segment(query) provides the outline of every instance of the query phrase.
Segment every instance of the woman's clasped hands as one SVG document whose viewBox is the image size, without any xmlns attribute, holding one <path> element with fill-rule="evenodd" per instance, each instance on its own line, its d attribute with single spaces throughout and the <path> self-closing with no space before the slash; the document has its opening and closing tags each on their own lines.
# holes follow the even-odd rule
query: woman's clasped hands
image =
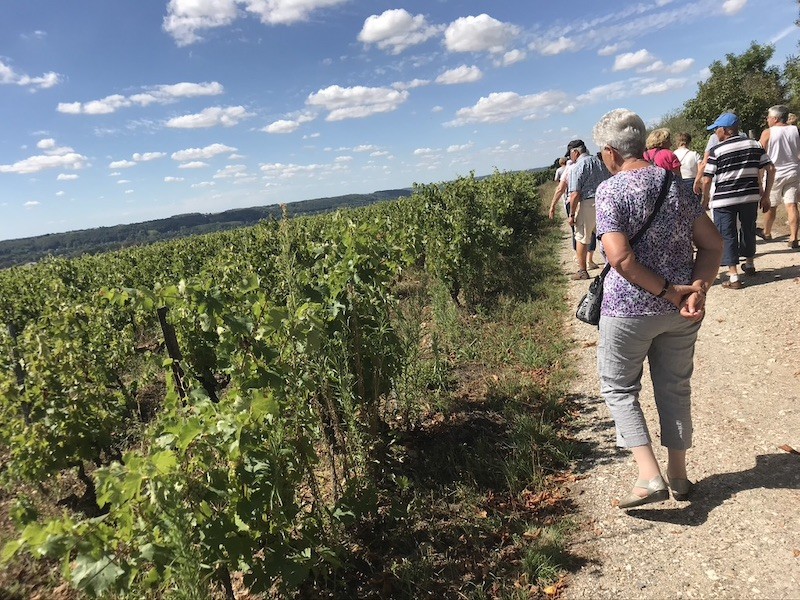
<svg viewBox="0 0 800 600">
<path fill-rule="evenodd" d="M 698 280 L 689 285 L 673 285 L 674 293 L 667 295 L 667 299 L 680 309 L 680 313 L 683 318 L 693 322 L 699 322 L 704 318 L 705 314 L 706 291 L 707 285 L 702 280 Z"/>
</svg>

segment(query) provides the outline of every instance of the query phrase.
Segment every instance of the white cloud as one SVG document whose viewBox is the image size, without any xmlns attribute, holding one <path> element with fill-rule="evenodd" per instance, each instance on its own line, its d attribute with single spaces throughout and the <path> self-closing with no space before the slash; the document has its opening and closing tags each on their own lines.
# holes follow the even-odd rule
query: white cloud
<svg viewBox="0 0 800 600">
<path fill-rule="evenodd" d="M 276 163 L 260 164 L 260 170 L 265 173 L 265 177 L 272 178 L 285 179 L 292 178 L 301 174 L 311 176 L 321 171 L 324 167 L 318 164 L 303 165 Z"/>
<path fill-rule="evenodd" d="M 534 49 L 538 50 L 541 54 L 550 56 L 560 54 L 569 51 L 576 51 L 578 47 L 577 43 L 573 40 L 564 36 L 560 36 L 558 39 L 543 43 L 534 44 Z"/>
<path fill-rule="evenodd" d="M 685 23 L 693 23 L 718 13 L 720 9 L 719 3 L 712 0 L 702 0 L 694 2 L 668 3 L 661 2 L 632 5 L 620 5 L 616 12 L 609 12 L 595 18 L 587 18 L 583 15 L 577 15 L 569 22 L 559 22 L 550 28 L 532 32 L 536 38 L 546 40 L 556 39 L 562 36 L 578 41 L 582 47 L 586 47 L 599 49 L 601 55 L 609 56 L 617 53 L 636 39 L 650 39 L 652 35 L 662 36 L 665 28 L 678 26 Z"/>
<path fill-rule="evenodd" d="M 191 185 L 192 188 L 199 189 L 208 188 L 216 186 L 216 183 L 212 181 L 205 181 L 194 184 Z"/>
<path fill-rule="evenodd" d="M 671 78 L 665 80 L 651 83 L 644 86 L 639 93 L 642 95 L 647 95 L 663 93 L 681 88 L 686 84 L 686 80 L 681 78 Z"/>
<path fill-rule="evenodd" d="M 118 184 L 127 184 L 131 183 L 131 180 L 122 179 L 115 182 Z"/>
<path fill-rule="evenodd" d="M 734 15 L 741 11 L 747 3 L 747 0 L 726 0 L 722 6 L 724 12 L 728 15 Z"/>
<path fill-rule="evenodd" d="M 460 145 L 450 145 L 447 149 L 447 153 L 453 153 L 465 151 L 471 149 L 474 145 L 473 141 L 468 143 Z"/>
<path fill-rule="evenodd" d="M 381 15 L 372 15 L 366 19 L 362 28 L 358 35 L 358 40 L 366 44 L 376 44 L 380 49 L 388 51 L 392 54 L 398 54 L 410 47 L 424 42 L 438 33 L 440 28 L 428 24 L 424 16 L 420 15 L 413 16 L 404 9 L 385 10 Z"/>
<path fill-rule="evenodd" d="M 476 66 L 467 67 L 466 65 L 462 65 L 456 68 L 446 71 L 436 78 L 436 83 L 448 85 L 455 84 L 471 83 L 480 80 L 483 76 L 482 71 Z"/>
<path fill-rule="evenodd" d="M 53 139 L 40 140 L 37 146 L 44 150 L 46 154 L 32 156 L 10 165 L 0 165 L 0 173 L 8 173 L 27 174 L 36 173 L 46 169 L 67 169 L 78 170 L 87 166 L 88 158 L 76 152 L 70 147 L 58 147 Z"/>
<path fill-rule="evenodd" d="M 187 161 L 204 160 L 212 158 L 221 154 L 236 152 L 237 148 L 224 145 L 225 144 L 216 143 L 202 148 L 191 148 L 175 152 L 171 155 L 171 159 L 181 162 Z"/>
<path fill-rule="evenodd" d="M 413 151 L 414 156 L 428 156 L 438 151 L 433 149 L 425 147 L 427 148 L 418 148 Z"/>
<path fill-rule="evenodd" d="M 398 82 L 392 83 L 392 88 L 399 90 L 403 90 L 412 89 L 424 86 L 430 84 L 430 80 L 418 79 L 414 79 L 408 82 Z"/>
<path fill-rule="evenodd" d="M 769 43 L 774 45 L 786 37 L 793 33 L 797 32 L 797 25 L 792 24 L 782 30 L 777 34 L 770 39 Z"/>
<path fill-rule="evenodd" d="M 129 190 L 125 190 L 124 193 L 125 194 L 127 195 L 135 193 L 133 189 L 127 189 Z"/>
<path fill-rule="evenodd" d="M 371 152 L 379 149 L 377 146 L 370 144 L 362 144 L 352 148 L 352 152 L 360 153 Z"/>
<path fill-rule="evenodd" d="M 63 191 L 59 191 L 54 194 L 58 197 L 61 197 L 65 195 L 66 193 Z"/>
<path fill-rule="evenodd" d="M 504 52 L 508 46 L 519 33 L 519 28 L 511 24 L 501 22 L 484 13 L 476 17 L 472 16 L 462 17 L 452 22 L 445 31 L 445 47 L 452 52 L 486 52 L 497 53 Z"/>
<path fill-rule="evenodd" d="M 122 169 L 134 167 L 137 163 L 133 161 L 123 160 L 114 161 L 109 164 L 107 168 L 114 169 Z"/>
<path fill-rule="evenodd" d="M 628 70 L 629 69 L 642 68 L 655 62 L 656 58 L 645 49 L 642 49 L 635 52 L 621 54 L 616 57 L 612 71 Z"/>
<path fill-rule="evenodd" d="M 626 97 L 631 93 L 632 81 L 618 81 L 594 87 L 585 93 L 580 95 L 576 98 L 579 103 L 591 103 L 606 100 L 614 100 Z"/>
<path fill-rule="evenodd" d="M 73 102 L 71 103 L 58 103 L 57 107 L 57 111 L 64 114 L 80 114 L 82 111 L 82 104 L 79 102 Z"/>
<path fill-rule="evenodd" d="M 224 87 L 219 83 L 215 81 L 201 83 L 181 82 L 174 84 L 156 86 L 152 88 L 147 89 L 142 93 L 130 96 L 130 100 L 134 103 L 143 106 L 153 103 L 166 104 L 176 101 L 183 98 L 190 98 L 220 95 L 224 93 Z"/>
<path fill-rule="evenodd" d="M 347 0 L 170 0 L 162 25 L 163 29 L 173 37 L 179 46 L 189 45 L 202 39 L 196 32 L 229 25 L 242 15 L 237 6 L 242 5 L 244 10 L 259 17 L 263 24 L 287 24 L 307 20 L 312 12 L 318 9 L 339 4 Z"/>
<path fill-rule="evenodd" d="M 182 177 L 167 176 L 165 177 L 164 178 L 164 182 L 168 183 L 183 182 L 185 179 Z"/>
<path fill-rule="evenodd" d="M 136 162 L 147 162 L 161 158 L 167 155 L 163 152 L 147 152 L 143 153 L 134 153 L 131 158 Z"/>
<path fill-rule="evenodd" d="M 503 58 L 495 63 L 501 66 L 509 66 L 525 59 L 527 55 L 524 51 L 517 49 L 505 53 L 502 57 Z"/>
<path fill-rule="evenodd" d="M 191 44 L 201 39 L 195 32 L 200 30 L 230 25 L 239 16 L 235 0 L 170 0 L 167 9 L 167 14 L 164 18 L 162 28 L 174 38 L 179 46 Z"/>
<path fill-rule="evenodd" d="M 695 62 L 695 60 L 691 58 L 677 60 L 667 67 L 667 71 L 673 74 L 678 74 L 692 68 Z"/>
<path fill-rule="evenodd" d="M 514 92 L 506 92 L 492 93 L 487 97 L 483 97 L 473 106 L 459 109 L 456 114 L 456 119 L 445 124 L 449 126 L 458 126 L 473 123 L 497 123 L 520 117 L 527 118 L 535 118 L 561 108 L 566 101 L 567 97 L 562 91 L 546 91 L 536 94 L 521 96 Z"/>
<path fill-rule="evenodd" d="M 177 166 L 180 169 L 196 169 L 205 168 L 209 166 L 209 164 L 202 161 L 191 161 L 189 162 L 183 163 Z"/>
<path fill-rule="evenodd" d="M 650 65 L 638 70 L 639 72 L 644 73 L 648 73 L 660 71 L 665 69 L 666 65 L 661 60 L 657 60 Z"/>
<path fill-rule="evenodd" d="M 300 125 L 299 121 L 291 120 L 278 120 L 261 129 L 261 131 L 273 134 L 284 134 L 294 132 Z"/>
<path fill-rule="evenodd" d="M 601 47 L 597 52 L 599 56 L 610 56 L 617 53 L 621 48 L 621 44 L 612 44 Z"/>
<path fill-rule="evenodd" d="M 686 79 L 680 78 L 671 78 L 660 80 L 650 77 L 633 77 L 628 79 L 597 86 L 580 95 L 576 99 L 579 104 L 587 104 L 615 100 L 642 95 L 649 95 L 662 93 L 683 87 L 686 83 Z"/>
<path fill-rule="evenodd" d="M 56 177 L 57 181 L 71 181 L 76 180 L 80 177 L 76 174 L 67 174 L 61 173 Z"/>
<path fill-rule="evenodd" d="M 437 106 L 432 107 L 431 112 L 436 113 L 441 112 L 445 109 L 441 106 L 439 105 L 435 105 Z"/>
<path fill-rule="evenodd" d="M 28 208 L 32 208 L 41 204 L 37 201 L 28 201 L 23 204 L 23 207 Z"/>
<path fill-rule="evenodd" d="M 390 88 L 357 86 L 348 88 L 332 85 L 308 96 L 305 104 L 329 111 L 326 121 L 336 121 L 353 118 L 364 118 L 376 114 L 394 111 L 409 98 L 409 93 L 405 90 L 395 90 Z"/>
<path fill-rule="evenodd" d="M 239 164 L 237 165 L 227 165 L 222 169 L 218 170 L 217 173 L 212 177 L 215 179 L 225 179 L 243 177 L 247 175 L 247 165 Z"/>
<path fill-rule="evenodd" d="M 170 119 L 166 122 L 166 126 L 172 128 L 182 128 L 186 129 L 205 128 L 220 126 L 230 127 L 236 125 L 243 120 L 253 116 L 255 114 L 247 112 L 243 106 L 233 106 L 229 107 L 210 107 L 203 110 L 199 113 L 180 116 Z"/>
<path fill-rule="evenodd" d="M 385 158 L 383 157 L 391 158 L 392 156 L 390 152 L 386 151 L 375 151 L 369 154 L 369 156 L 375 158 Z"/>
<path fill-rule="evenodd" d="M 29 87 L 34 90 L 38 90 L 51 88 L 58 84 L 62 81 L 62 76 L 54 72 L 48 72 L 38 77 L 31 77 L 25 74 L 16 72 L 12 67 L 0 60 L 0 84 L 16 85 L 24 87 Z"/>
<path fill-rule="evenodd" d="M 20 34 L 20 37 L 24 40 L 41 40 L 47 37 L 47 32 L 40 30 L 36 30 L 29 34 L 25 33 Z"/>
<path fill-rule="evenodd" d="M 153 104 L 169 104 L 184 98 L 191 98 L 224 94 L 224 87 L 218 82 L 193 83 L 187 82 L 181 82 L 176 84 L 162 85 L 145 88 L 143 92 L 127 96 L 119 94 L 113 94 L 98 100 L 94 100 L 83 103 L 79 102 L 60 103 L 56 106 L 58 112 L 66 114 L 87 114 L 92 115 L 111 114 L 122 108 L 127 108 L 135 105 L 144 107 Z"/>
</svg>

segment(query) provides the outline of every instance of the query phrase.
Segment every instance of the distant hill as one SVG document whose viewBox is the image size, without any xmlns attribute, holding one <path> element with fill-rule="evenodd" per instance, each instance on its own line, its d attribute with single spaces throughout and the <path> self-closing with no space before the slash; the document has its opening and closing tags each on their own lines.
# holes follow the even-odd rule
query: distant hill
<svg viewBox="0 0 800 600">
<path fill-rule="evenodd" d="M 191 213 L 139 223 L 66 232 L 12 240 L 0 241 L 0 268 L 38 261 L 47 256 L 74 257 L 84 254 L 92 254 L 119 249 L 125 247 L 254 225 L 265 219 L 282 217 L 280 204 L 258 207 L 234 209 L 212 214 Z M 372 204 L 376 202 L 410 196 L 412 192 L 411 188 L 377 191 L 370 194 L 352 194 L 287 203 L 290 216 L 301 216 L 318 214 L 344 208 L 352 208 Z"/>
</svg>

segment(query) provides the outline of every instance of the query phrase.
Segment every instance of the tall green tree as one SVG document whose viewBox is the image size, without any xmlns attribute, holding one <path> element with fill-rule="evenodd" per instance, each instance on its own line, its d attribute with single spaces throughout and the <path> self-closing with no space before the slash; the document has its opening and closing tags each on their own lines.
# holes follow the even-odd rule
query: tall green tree
<svg viewBox="0 0 800 600">
<path fill-rule="evenodd" d="M 797 113 L 800 109 L 800 55 L 792 55 L 787 58 L 784 68 L 784 79 L 786 84 L 787 98 L 790 108 Z M 800 27 L 800 16 L 794 23 Z M 798 9 L 800 12 L 800 0 L 798 0 Z M 797 44 L 800 48 L 800 43 Z"/>
<path fill-rule="evenodd" d="M 752 42 L 750 47 L 742 54 L 727 54 L 724 62 L 716 61 L 710 65 L 711 76 L 705 81 L 700 83 L 697 95 L 684 104 L 684 115 L 698 127 L 711 124 L 721 112 L 731 110 L 737 114 L 741 123 L 741 130 L 745 133 L 751 130 L 757 135 L 765 125 L 765 115 L 770 106 L 786 102 L 786 90 L 780 68 L 768 65 L 774 53 L 774 46 Z"/>
</svg>

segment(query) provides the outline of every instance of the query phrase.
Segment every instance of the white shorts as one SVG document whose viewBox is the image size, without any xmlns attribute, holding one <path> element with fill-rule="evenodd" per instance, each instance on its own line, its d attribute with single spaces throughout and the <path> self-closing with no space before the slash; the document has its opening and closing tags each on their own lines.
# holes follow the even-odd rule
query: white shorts
<svg viewBox="0 0 800 600">
<path fill-rule="evenodd" d="M 774 181 L 770 194 L 770 206 L 774 208 L 778 206 L 781 202 L 784 204 L 798 204 L 798 187 L 800 183 L 798 176 L 790 176 L 790 177 Z"/>
<path fill-rule="evenodd" d="M 590 245 L 592 233 L 596 230 L 596 210 L 593 198 L 591 202 L 585 201 L 581 202 L 574 224 L 575 232 L 574 236 L 576 242 L 586 245 Z"/>
</svg>

